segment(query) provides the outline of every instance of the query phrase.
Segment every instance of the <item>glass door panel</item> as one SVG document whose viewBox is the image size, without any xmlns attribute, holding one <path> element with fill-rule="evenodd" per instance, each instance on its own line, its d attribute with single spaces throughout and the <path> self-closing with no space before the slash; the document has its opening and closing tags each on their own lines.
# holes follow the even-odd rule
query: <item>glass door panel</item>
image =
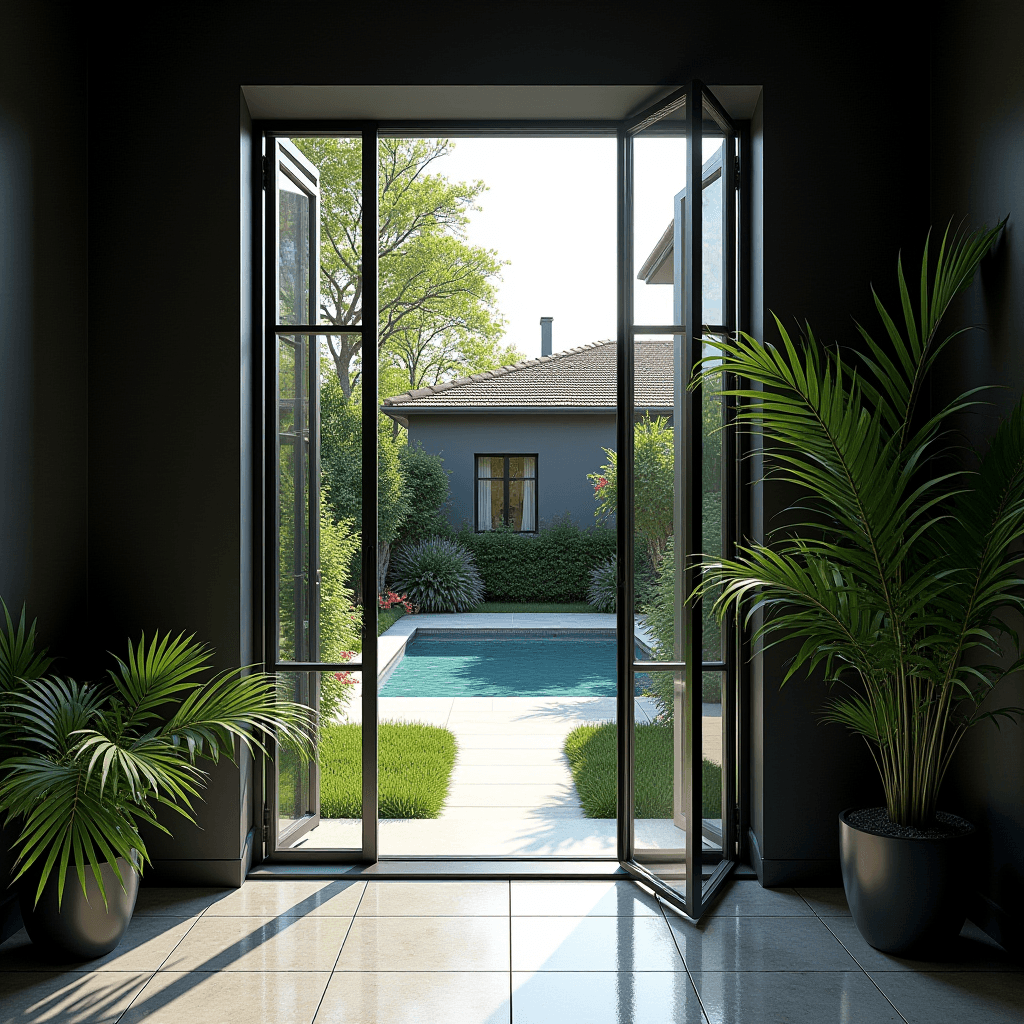
<svg viewBox="0 0 1024 1024">
<path fill-rule="evenodd" d="M 272 857 L 326 849 L 362 857 L 366 844 L 364 814 L 369 790 L 374 837 L 376 818 L 376 773 L 367 788 L 363 772 L 363 704 L 368 699 L 375 706 L 375 692 L 362 694 L 363 663 L 375 678 L 376 648 L 364 658 L 366 632 L 376 635 L 375 555 L 367 582 L 367 552 L 376 550 L 376 359 L 367 373 L 360 364 L 366 333 L 360 320 L 364 311 L 351 298 L 364 292 L 363 276 L 369 274 L 368 289 L 376 296 L 376 263 L 363 266 L 361 249 L 362 137 L 292 138 L 268 138 L 268 317 L 267 402 L 273 440 L 268 447 L 268 588 L 267 661 L 278 677 L 282 694 L 316 711 L 318 756 L 306 764 L 284 743 L 278 748 L 265 780 L 267 851 Z M 336 175 L 329 176 L 321 204 L 320 174 L 355 161 L 357 178 L 339 199 Z M 362 485 L 366 459 L 364 389 L 370 396 L 372 484 Z M 371 717 L 369 744 L 376 756 L 376 712 Z M 320 233 L 328 239 L 329 250 L 321 260 Z M 364 543 L 366 519 L 371 523 L 369 544 Z M 352 251 L 338 253 L 342 236 Z M 375 311 L 375 300 L 362 302 Z"/>
<path fill-rule="evenodd" d="M 631 581 L 645 649 L 632 662 L 627 684 L 639 694 L 628 749 L 633 778 L 619 792 L 632 794 L 624 828 L 625 865 L 688 915 L 699 918 L 705 902 L 705 880 L 729 849 L 734 802 L 731 691 L 735 684 L 727 637 L 712 612 L 713 598 L 700 600 L 701 565 L 727 554 L 730 472 L 721 430 L 726 412 L 713 377 L 706 388 L 694 383 L 694 371 L 712 351 L 709 331 L 734 330 L 734 219 L 730 217 L 733 142 L 726 123 L 703 113 L 708 100 L 698 82 L 667 100 L 662 118 L 657 110 L 641 116 L 626 134 L 621 185 L 626 202 L 624 224 L 629 281 L 619 288 L 627 307 L 623 319 L 632 353 L 633 380 L 625 382 L 632 423 L 629 523 L 619 529 L 632 535 Z M 699 190 L 701 202 L 687 201 Z"/>
</svg>

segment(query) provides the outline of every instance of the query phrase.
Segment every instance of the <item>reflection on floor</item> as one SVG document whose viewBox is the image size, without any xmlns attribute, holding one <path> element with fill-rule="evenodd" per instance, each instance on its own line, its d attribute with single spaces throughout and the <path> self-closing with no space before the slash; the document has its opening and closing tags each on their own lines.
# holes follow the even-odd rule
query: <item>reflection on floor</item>
<svg viewBox="0 0 1024 1024">
<path fill-rule="evenodd" d="M 442 1021 L 446 1024 L 669 1024 L 675 1022 L 838 1024 L 965 1022 L 976 1024 L 1018 1023 L 1024 1013 L 1024 971 L 971 924 L 944 962 L 916 962 L 880 954 L 860 939 L 839 889 L 764 890 L 755 882 L 735 882 L 697 927 L 675 915 L 633 882 L 487 881 L 249 881 L 239 890 L 143 889 L 127 938 L 113 954 L 89 964 L 57 965 L 44 961 L 22 931 L 0 946 L 0 1021 L 30 1024 L 251 1024 L 398 1024 Z"/>
</svg>

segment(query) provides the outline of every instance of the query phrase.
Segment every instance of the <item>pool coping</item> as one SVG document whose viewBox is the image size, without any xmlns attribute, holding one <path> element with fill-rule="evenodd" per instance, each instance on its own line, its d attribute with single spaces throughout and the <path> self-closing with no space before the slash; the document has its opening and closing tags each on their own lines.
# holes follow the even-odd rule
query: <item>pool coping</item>
<svg viewBox="0 0 1024 1024">
<path fill-rule="evenodd" d="M 615 631 L 617 618 L 616 614 L 588 613 L 460 613 L 404 615 L 378 638 L 378 693 L 403 658 L 407 644 L 420 631 L 446 631 L 451 630 L 493 632 L 569 631 L 582 633 Z M 634 641 L 651 651 L 654 639 L 642 616 L 634 615 Z"/>
</svg>

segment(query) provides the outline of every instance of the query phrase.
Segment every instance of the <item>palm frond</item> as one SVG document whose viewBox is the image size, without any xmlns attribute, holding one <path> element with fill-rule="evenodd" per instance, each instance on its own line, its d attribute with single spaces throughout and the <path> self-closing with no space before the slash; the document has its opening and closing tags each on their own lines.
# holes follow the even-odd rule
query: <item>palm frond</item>
<svg viewBox="0 0 1024 1024">
<path fill-rule="evenodd" d="M 948 421 L 980 404 L 983 387 L 965 391 L 923 417 L 916 412 L 923 386 L 943 349 L 961 332 L 940 336 L 942 320 L 954 298 L 967 286 L 1006 223 L 966 233 L 947 228 L 933 261 L 925 241 L 917 307 L 898 259 L 899 314 L 892 316 L 872 288 L 875 307 L 884 332 L 877 341 L 863 325 L 856 325 L 863 345 L 854 371 L 839 350 L 823 350 L 806 324 L 797 342 L 776 318 L 779 344 L 761 343 L 743 334 L 708 344 L 712 354 L 700 363 L 694 382 L 738 400 L 736 427 L 760 433 L 768 475 L 797 488 L 801 496 L 789 511 L 798 518 L 774 529 L 765 543 L 743 546 L 732 561 L 703 560 L 699 597 L 714 601 L 717 614 L 764 612 L 756 636 L 769 646 L 785 641 L 798 645 L 782 682 L 801 672 L 823 671 L 826 683 L 847 685 L 851 693 L 830 702 L 826 716 L 865 738 L 878 766 L 893 820 L 921 823 L 933 813 L 938 789 L 965 729 L 981 718 L 976 709 L 1006 671 L 995 668 L 1008 639 L 1018 653 L 1023 639 L 1010 625 L 1007 611 L 1024 612 L 1024 552 L 1018 546 L 1024 531 L 1024 400 L 1002 425 L 977 473 L 955 464 Z M 736 383 L 724 389 L 717 385 L 723 371 Z"/>
<path fill-rule="evenodd" d="M 6 604 L 0 599 L 6 629 L 0 629 L 0 693 L 9 693 L 18 688 L 21 680 L 36 679 L 45 674 L 54 660 L 46 655 L 46 650 L 36 651 L 36 620 L 27 625 L 24 604 L 16 627 L 13 622 Z"/>
<path fill-rule="evenodd" d="M 5 777 L 0 784 L 0 804 L 7 812 L 7 820 L 21 818 L 21 831 L 15 845 L 18 851 L 15 879 L 21 878 L 35 865 L 39 865 L 40 875 L 34 896 L 37 903 L 53 869 L 58 871 L 58 905 L 62 900 L 66 870 L 70 859 L 85 892 L 85 867 L 90 866 L 106 905 L 106 896 L 98 864 L 105 863 L 110 865 L 123 888 L 125 884 L 117 860 L 118 856 L 131 862 L 134 849 L 144 859 L 148 859 L 147 851 L 131 816 L 116 803 L 102 798 L 97 786 L 89 784 L 86 766 L 79 762 L 60 764 L 43 756 L 9 758 L 0 765 Z"/>
<path fill-rule="evenodd" d="M 194 689 L 197 684 L 192 677 L 209 667 L 207 662 L 211 652 L 203 646 L 192 642 L 194 637 L 181 634 L 172 639 L 169 633 L 162 637 L 156 632 L 148 644 L 144 634 L 136 647 L 129 641 L 127 659 L 116 657 L 117 670 L 111 670 L 109 675 L 126 708 L 126 727 L 148 724 L 158 719 L 161 706 L 178 698 L 181 693 Z"/>
</svg>

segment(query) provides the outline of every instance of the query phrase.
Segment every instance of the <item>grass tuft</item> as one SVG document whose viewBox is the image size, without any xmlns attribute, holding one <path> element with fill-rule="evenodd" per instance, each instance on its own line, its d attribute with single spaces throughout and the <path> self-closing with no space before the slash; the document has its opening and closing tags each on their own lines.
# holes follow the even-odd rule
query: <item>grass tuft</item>
<svg viewBox="0 0 1024 1024">
<path fill-rule="evenodd" d="M 564 748 L 585 816 L 592 818 L 614 818 L 616 814 L 616 723 L 580 725 L 567 735 Z M 672 725 L 651 724 L 635 726 L 635 818 L 671 818 L 673 814 L 673 731 Z M 721 766 L 704 758 L 702 776 L 703 818 L 721 818 Z"/>
<path fill-rule="evenodd" d="M 448 791 L 451 775 L 456 759 L 456 742 L 452 733 L 440 727 L 413 723 L 386 723 L 379 724 L 379 805 L 381 818 L 438 818 Z M 327 727 L 321 732 L 319 758 L 321 773 L 320 813 L 323 818 L 358 818 L 362 812 L 361 747 L 361 724 L 342 724 Z"/>
</svg>

